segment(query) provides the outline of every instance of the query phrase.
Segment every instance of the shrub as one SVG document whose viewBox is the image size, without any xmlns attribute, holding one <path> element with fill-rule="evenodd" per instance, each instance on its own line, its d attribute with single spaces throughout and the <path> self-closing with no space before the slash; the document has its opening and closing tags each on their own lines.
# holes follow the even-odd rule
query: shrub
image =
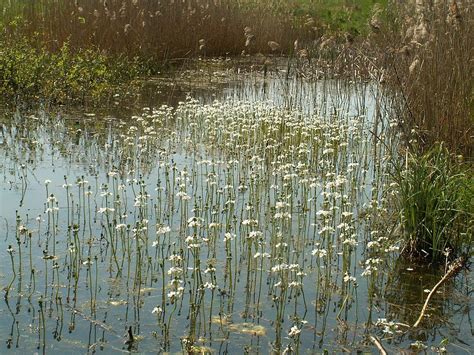
<svg viewBox="0 0 474 355">
<path fill-rule="evenodd" d="M 136 60 L 120 56 L 110 57 L 96 49 L 80 49 L 73 52 L 66 41 L 57 52 L 50 52 L 45 47 L 40 47 L 32 40 L 20 36 L 16 38 L 0 41 L 0 94 L 4 99 L 13 98 L 28 101 L 36 101 L 62 103 L 73 101 L 97 100 L 108 96 L 115 92 L 119 86 L 137 77 L 146 68 Z"/>
</svg>

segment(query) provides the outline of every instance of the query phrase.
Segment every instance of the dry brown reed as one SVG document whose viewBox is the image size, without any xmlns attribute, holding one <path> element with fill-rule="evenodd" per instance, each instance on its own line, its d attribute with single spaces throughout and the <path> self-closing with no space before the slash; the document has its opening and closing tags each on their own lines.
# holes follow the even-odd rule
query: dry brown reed
<svg viewBox="0 0 474 355">
<path fill-rule="evenodd" d="M 465 155 L 467 159 L 472 160 L 474 151 L 474 89 L 473 85 L 474 63 L 474 43 L 473 39 L 474 9 L 469 1 L 421 1 L 392 4 L 392 22 L 387 22 L 386 27 L 374 32 L 370 39 L 371 43 L 378 43 L 377 66 L 384 69 L 386 79 L 404 94 L 401 103 L 406 108 L 403 118 L 405 127 L 414 128 L 422 148 L 430 147 L 435 141 L 444 141 L 452 152 Z"/>
<path fill-rule="evenodd" d="M 310 40 L 316 37 L 314 29 L 306 28 L 292 18 L 271 11 L 271 1 L 257 1 L 253 3 L 246 1 L 222 0 L 81 0 L 73 1 L 41 0 L 28 3 L 23 9 L 23 17 L 26 21 L 25 34 L 32 37 L 35 32 L 40 43 L 46 43 L 51 50 L 59 49 L 66 40 L 71 48 L 98 48 L 108 53 L 163 59 L 196 56 L 214 56 L 235 55 L 243 53 L 253 54 L 257 53 L 284 52 L 291 50 L 295 39 Z M 279 47 L 269 46 L 269 42 L 278 43 Z"/>
</svg>

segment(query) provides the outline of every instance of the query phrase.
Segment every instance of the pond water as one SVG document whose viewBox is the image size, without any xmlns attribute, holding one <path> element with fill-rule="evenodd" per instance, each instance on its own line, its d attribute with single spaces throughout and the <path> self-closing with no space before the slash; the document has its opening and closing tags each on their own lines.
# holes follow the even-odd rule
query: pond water
<svg viewBox="0 0 474 355">
<path fill-rule="evenodd" d="M 398 229 L 390 213 L 397 187 L 389 181 L 389 162 L 397 153 L 398 136 L 386 112 L 381 91 L 375 84 L 332 81 L 285 80 L 278 73 L 264 79 L 257 75 L 199 74 L 190 79 L 183 76 L 148 84 L 139 102 L 126 106 L 121 97 L 110 107 L 83 112 L 3 112 L 0 118 L 0 281 L 5 296 L 0 305 L 0 353 L 113 353 L 117 352 L 266 353 L 378 352 L 376 342 L 390 353 L 405 350 L 434 352 L 444 347 L 451 353 L 469 353 L 472 342 L 472 272 L 462 273 L 444 285 L 433 300 L 421 327 L 413 328 L 427 294 L 444 272 L 408 264 L 399 257 Z"/>
</svg>

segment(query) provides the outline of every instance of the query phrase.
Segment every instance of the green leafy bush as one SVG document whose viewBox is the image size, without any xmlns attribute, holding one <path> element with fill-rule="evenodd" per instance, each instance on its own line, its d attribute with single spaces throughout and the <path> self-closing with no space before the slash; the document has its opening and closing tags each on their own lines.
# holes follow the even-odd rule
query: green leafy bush
<svg viewBox="0 0 474 355">
<path fill-rule="evenodd" d="M 0 95 L 5 98 L 15 98 L 28 101 L 37 100 L 59 103 L 74 101 L 97 100 L 108 96 L 114 93 L 118 86 L 137 78 L 146 69 L 137 60 L 119 56 L 110 57 L 96 49 L 82 49 L 71 51 L 67 42 L 63 44 L 58 52 L 51 52 L 44 48 L 34 45 L 34 39 L 29 39 L 19 36 L 0 40 Z"/>
</svg>

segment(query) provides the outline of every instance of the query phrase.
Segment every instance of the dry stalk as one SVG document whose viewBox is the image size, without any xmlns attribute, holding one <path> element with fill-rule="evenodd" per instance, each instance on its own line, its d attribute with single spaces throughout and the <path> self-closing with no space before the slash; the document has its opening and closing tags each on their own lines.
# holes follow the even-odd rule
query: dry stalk
<svg viewBox="0 0 474 355">
<path fill-rule="evenodd" d="M 376 346 L 379 351 L 381 355 L 387 355 L 387 353 L 385 349 L 383 347 L 380 341 L 374 336 L 370 336 L 370 338 L 369 338 L 374 345 Z"/>
<path fill-rule="evenodd" d="M 414 323 L 413 328 L 417 328 L 424 316 L 429 303 L 432 297 L 440 286 L 446 281 L 455 275 L 464 265 L 465 261 L 465 257 L 460 257 L 454 261 L 450 266 L 448 270 L 438 283 L 433 287 L 428 296 L 421 311 L 420 315 L 416 322 Z"/>
</svg>

